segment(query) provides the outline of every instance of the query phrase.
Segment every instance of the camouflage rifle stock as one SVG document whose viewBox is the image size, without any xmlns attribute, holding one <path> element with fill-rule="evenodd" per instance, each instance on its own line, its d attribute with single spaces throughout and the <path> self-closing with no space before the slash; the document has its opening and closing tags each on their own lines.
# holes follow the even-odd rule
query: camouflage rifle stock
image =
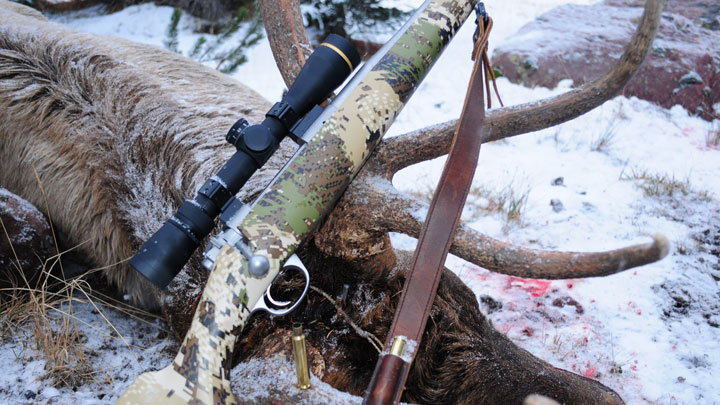
<svg viewBox="0 0 720 405">
<path fill-rule="evenodd" d="M 217 248 L 210 258 L 214 264 L 190 328 L 176 357 L 169 366 L 161 370 L 142 374 L 118 400 L 118 404 L 151 403 L 236 403 L 229 381 L 230 362 L 236 339 L 257 303 L 263 304 L 265 293 L 285 262 L 298 259 L 292 255 L 302 241 L 314 231 L 353 179 L 446 45 L 473 9 L 476 0 L 427 0 L 414 14 L 398 33 L 364 66 L 307 131 L 313 137 L 293 157 L 252 205 L 249 210 L 242 210 L 227 222 L 229 227 L 212 242 Z M 269 268 L 265 274 L 258 274 L 249 262 L 258 257 L 265 257 L 269 262 Z M 298 261 L 294 267 L 303 267 Z"/>
</svg>

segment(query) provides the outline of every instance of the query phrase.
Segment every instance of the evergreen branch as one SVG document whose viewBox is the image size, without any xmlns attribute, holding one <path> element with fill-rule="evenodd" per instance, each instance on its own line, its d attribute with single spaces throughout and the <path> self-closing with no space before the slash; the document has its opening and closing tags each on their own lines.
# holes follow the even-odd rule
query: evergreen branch
<svg viewBox="0 0 720 405">
<path fill-rule="evenodd" d="M 182 10 L 175 8 L 171 16 L 171 20 L 166 30 L 166 36 L 163 42 L 164 47 L 169 50 L 176 53 L 181 53 L 178 47 L 179 43 L 178 38 L 178 26 L 180 19 L 182 15 Z"/>
<path fill-rule="evenodd" d="M 188 55 L 191 59 L 198 60 L 198 56 L 203 47 L 207 42 L 207 40 L 204 36 L 200 36 L 196 41 Z"/>
</svg>

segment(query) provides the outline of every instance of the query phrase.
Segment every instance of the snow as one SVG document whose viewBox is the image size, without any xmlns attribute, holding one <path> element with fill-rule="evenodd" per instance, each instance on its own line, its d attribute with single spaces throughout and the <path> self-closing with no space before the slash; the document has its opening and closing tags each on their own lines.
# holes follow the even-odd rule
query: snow
<svg viewBox="0 0 720 405">
<path fill-rule="evenodd" d="M 647 241 L 657 232 L 669 237 L 671 253 L 663 261 L 604 278 L 552 281 L 523 279 L 489 272 L 451 255 L 446 264 L 474 290 L 481 306 L 496 327 L 521 346 L 554 365 L 596 379 L 616 390 L 630 404 L 687 404 L 720 402 L 715 382 L 720 372 L 720 267 L 718 261 L 720 149 L 706 141 L 708 133 L 719 126 L 690 116 L 679 105 L 666 110 L 636 98 L 616 97 L 582 117 L 559 126 L 483 146 L 473 186 L 497 192 L 510 186 L 520 194 L 527 190 L 527 201 L 519 222 L 506 222 L 502 214 L 485 214 L 471 207 L 488 203 L 472 194 L 462 218 L 473 228 L 492 237 L 529 248 L 566 251 L 604 251 Z M 88 338 L 87 347 L 99 355 L 91 360 L 102 373 L 95 385 L 75 391 L 51 387 L 41 378 L 45 372 L 42 357 L 26 340 L 32 336 L 19 334 L 3 341 L 0 359 L 7 369 L 0 377 L 0 403 L 44 402 L 93 404 L 115 399 L 141 371 L 166 365 L 174 354 L 174 340 L 157 338 L 161 324 L 147 325 L 108 308 L 103 312 L 124 337 L 134 343 L 129 347 L 112 336 L 111 327 L 88 305 L 74 305 L 75 315 L 95 328 L 78 325 Z M 470 72 L 471 24 L 465 25 L 395 122 L 390 136 L 459 117 Z M 111 15 L 97 16 L 97 9 L 51 17 L 78 29 L 160 46 L 173 9 L 144 3 Z M 567 0 L 509 0 L 486 4 L 495 23 L 490 44 L 491 50 L 518 31 L 523 24 Z M 270 100 L 278 100 L 284 87 L 266 39 L 248 52 L 248 61 L 234 76 Z M 427 191 L 435 186 L 445 160 L 441 158 L 405 169 L 394 178 L 394 185 L 404 191 Z M 566 92 L 572 84 L 564 80 L 554 89 L 520 87 L 501 78 L 497 83 L 505 105 L 524 103 Z M 687 182 L 687 195 L 679 191 L 671 196 L 646 195 L 632 176 L 645 173 Z M 185 15 L 180 24 L 180 49 L 187 51 L 199 35 L 191 33 L 192 20 Z M 234 375 L 254 376 L 264 365 L 247 364 L 233 370 Z M 393 235 L 394 246 L 412 249 L 417 241 L 402 235 Z M 290 370 L 293 366 L 278 358 L 271 369 Z M 557 198 L 565 208 L 555 213 L 549 201 Z M 594 147 L 603 136 L 609 141 L 607 147 Z M 290 378 L 279 372 L 266 380 Z M 551 184 L 557 177 L 564 177 L 564 185 Z M 592 4 L 592 0 L 577 0 L 573 4 Z M 338 397 L 338 401 L 355 402 L 352 398 Z M 33 399 L 26 396 L 27 390 L 38 395 Z M 104 344 L 113 350 L 100 350 Z"/>
<path fill-rule="evenodd" d="M 347 405 L 361 403 L 361 398 L 345 393 L 336 390 L 313 375 L 310 375 L 311 389 L 304 393 L 296 386 L 297 380 L 294 362 L 284 356 L 277 354 L 268 359 L 261 361 L 253 359 L 238 365 L 231 372 L 230 379 L 236 395 L 246 401 L 261 403 L 268 398 L 277 387 L 281 387 L 285 390 L 284 394 L 291 398 L 301 396 L 308 395 L 306 403 L 313 404 L 329 403 Z"/>
<path fill-rule="evenodd" d="M 158 320 L 130 316 L 125 312 L 89 303 L 77 296 L 70 309 L 66 303 L 48 314 L 55 324 L 62 322 L 64 316 L 74 320 L 75 328 L 81 330 L 82 354 L 91 367 L 91 383 L 80 386 L 76 391 L 63 387 L 53 387 L 45 377 L 48 372 L 43 355 L 36 349 L 32 325 L 16 331 L 13 336 L 3 336 L 0 363 L 4 365 L 4 372 L 0 374 L 0 402 L 5 404 L 36 403 L 79 404 L 104 404 L 117 398 L 140 373 L 161 368 L 168 365 L 178 350 L 178 342 L 164 337 L 168 335 L 167 326 Z"/>
</svg>

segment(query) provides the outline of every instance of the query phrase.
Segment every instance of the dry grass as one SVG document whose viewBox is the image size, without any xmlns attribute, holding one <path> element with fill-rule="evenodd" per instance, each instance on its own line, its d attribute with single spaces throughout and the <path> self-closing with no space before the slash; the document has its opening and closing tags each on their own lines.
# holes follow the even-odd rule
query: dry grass
<svg viewBox="0 0 720 405">
<path fill-rule="evenodd" d="M 23 271 L 18 271 L 22 278 L 21 284 L 1 291 L 0 312 L 2 316 L 0 335 L 3 340 L 10 339 L 17 335 L 33 336 L 31 341 L 23 340 L 23 349 L 31 348 L 40 352 L 46 362 L 46 377 L 51 379 L 53 386 L 65 386 L 76 387 L 92 380 L 93 373 L 85 355 L 82 344 L 85 337 L 75 326 L 72 307 L 74 291 L 79 285 L 78 281 L 64 282 L 52 274 L 54 267 L 60 263 L 59 256 L 54 256 L 46 261 L 38 281 L 32 284 L 25 277 Z"/>
<path fill-rule="evenodd" d="M 678 193 L 684 195 L 688 195 L 691 189 L 689 179 L 679 179 L 672 175 L 652 173 L 645 170 L 633 169 L 629 174 L 621 173 L 620 180 L 630 181 L 635 181 L 638 186 L 642 189 L 647 196 L 666 196 L 671 197 Z"/>
<path fill-rule="evenodd" d="M 510 181 L 499 190 L 492 190 L 482 186 L 475 186 L 471 188 L 467 204 L 473 211 L 473 220 L 485 215 L 500 215 L 507 227 L 514 223 L 519 226 L 523 226 L 523 215 L 526 207 L 530 189 L 526 186 L 517 186 L 514 181 Z"/>
<path fill-rule="evenodd" d="M 590 147 L 591 151 L 603 153 L 607 153 L 615 138 L 617 134 L 618 125 L 619 125 L 617 121 L 613 121 L 605 127 L 605 129 L 600 133 L 598 137 L 594 138 L 590 143 Z"/>
<path fill-rule="evenodd" d="M 607 126 L 603 129 L 601 131 L 598 136 L 592 139 L 590 143 L 590 150 L 593 151 L 603 153 L 607 153 L 615 139 L 619 127 L 622 122 L 628 120 L 628 117 L 622 109 L 622 106 L 618 106 L 610 115 Z"/>
<path fill-rule="evenodd" d="M 714 121 L 710 126 L 706 135 L 706 145 L 709 147 L 716 148 L 720 147 L 720 119 Z"/>
<path fill-rule="evenodd" d="M 625 181 L 634 181 L 640 189 L 642 189 L 646 196 L 657 197 L 672 197 L 678 194 L 685 196 L 692 195 L 704 200 L 711 200 L 709 192 L 696 190 L 691 186 L 689 178 L 680 179 L 672 175 L 656 173 L 652 173 L 646 170 L 634 168 L 628 174 L 624 169 L 620 174 L 619 179 Z"/>
<path fill-rule="evenodd" d="M 102 269 L 89 270 L 81 277 L 70 280 L 65 280 L 55 275 L 53 269 L 60 264 L 62 253 L 47 260 L 37 283 L 32 286 L 25 278 L 22 285 L 0 291 L 0 340 L 11 340 L 19 335 L 23 343 L 23 351 L 15 355 L 19 357 L 27 349 L 37 350 L 46 361 L 44 378 L 48 378 L 53 386 L 74 388 L 92 382 L 98 382 L 97 376 L 101 375 L 104 382 L 112 379 L 92 365 L 89 358 L 90 351 L 84 345 L 88 340 L 83 330 L 91 329 L 99 335 L 121 340 L 127 347 L 132 346 L 105 315 L 105 311 L 109 308 L 158 328 L 150 319 L 158 317 L 138 309 L 92 289 L 84 278 Z M 79 304 L 88 304 L 104 319 L 107 328 L 99 328 L 86 322 L 78 316 L 73 308 Z M 167 334 L 171 332 L 159 328 Z"/>
<path fill-rule="evenodd" d="M 6 269 L 10 272 L 15 271 L 20 277 L 11 288 L 0 289 L 0 340 L 5 341 L 20 337 L 23 346 L 20 353 L 15 353 L 16 357 L 22 356 L 26 349 L 39 351 L 46 361 L 44 378 L 49 378 L 53 386 L 60 387 L 66 386 L 72 388 L 97 381 L 96 377 L 104 372 L 94 370 L 89 361 L 88 351 L 84 345 L 88 338 L 78 325 L 83 324 L 83 329 L 91 328 L 96 330 L 98 334 L 122 340 L 126 346 L 130 345 L 105 315 L 102 308 L 112 308 L 134 318 L 153 325 L 148 319 L 156 316 L 130 306 L 92 289 L 84 278 L 104 269 L 100 268 L 87 271 L 81 277 L 65 280 L 61 257 L 77 247 L 61 253 L 55 238 L 55 249 L 57 253 L 44 261 L 40 274 L 31 281 L 26 278 L 6 228 L 0 219 L 0 224 L 3 232 L 0 236 L 7 238 L 15 258 L 14 269 Z M 73 306 L 78 304 L 90 304 L 105 321 L 111 331 L 100 329 L 85 322 L 76 315 Z M 46 212 L 54 239 L 55 235 L 50 216 L 46 205 Z M 44 195 L 44 191 L 38 177 L 38 183 Z M 105 381 L 111 381 L 106 375 Z"/>
<path fill-rule="evenodd" d="M 470 208 L 472 212 L 470 220 L 475 220 L 483 216 L 492 215 L 498 215 L 503 219 L 505 229 L 512 224 L 523 226 L 523 216 L 527 201 L 530 189 L 526 186 L 517 186 L 514 181 L 510 181 L 499 190 L 494 190 L 482 185 L 472 187 L 469 192 L 467 201 L 465 206 Z M 429 204 L 431 202 L 434 191 L 430 186 L 424 185 L 424 189 L 420 191 L 414 191 L 408 193 L 416 198 Z"/>
</svg>

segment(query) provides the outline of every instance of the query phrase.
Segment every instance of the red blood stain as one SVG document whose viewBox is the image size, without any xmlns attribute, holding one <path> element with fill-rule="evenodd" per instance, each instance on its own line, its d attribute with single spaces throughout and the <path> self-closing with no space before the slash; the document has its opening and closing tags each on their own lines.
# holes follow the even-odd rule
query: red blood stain
<svg viewBox="0 0 720 405">
<path fill-rule="evenodd" d="M 551 281 L 541 280 L 527 279 L 511 276 L 509 276 L 507 284 L 504 289 L 519 288 L 529 293 L 534 297 L 539 297 L 546 294 L 547 290 L 551 286 Z"/>
<path fill-rule="evenodd" d="M 632 310 L 638 315 L 642 315 L 642 310 L 636 307 L 638 306 L 632 301 L 629 301 L 628 303 L 628 307 Z"/>
<path fill-rule="evenodd" d="M 581 374 L 585 377 L 590 378 L 595 378 L 597 375 L 597 368 L 595 367 L 589 367 Z"/>
</svg>

